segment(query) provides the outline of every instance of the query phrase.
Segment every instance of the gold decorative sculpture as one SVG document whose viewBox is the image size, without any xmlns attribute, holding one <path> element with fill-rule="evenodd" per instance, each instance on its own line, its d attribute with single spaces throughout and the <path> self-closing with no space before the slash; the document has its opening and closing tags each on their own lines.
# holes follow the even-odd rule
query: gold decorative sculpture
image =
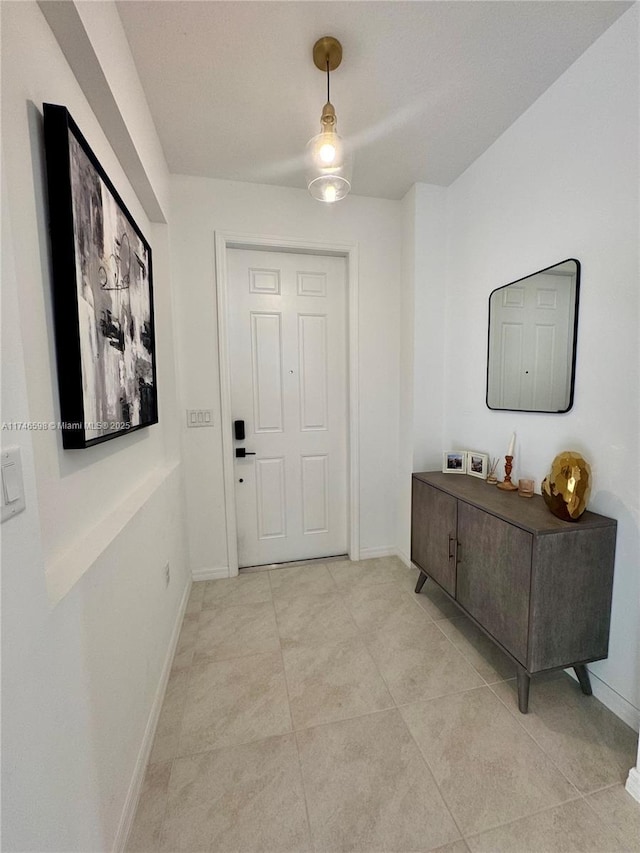
<svg viewBox="0 0 640 853">
<path fill-rule="evenodd" d="M 541 488 L 543 499 L 553 514 L 566 521 L 577 521 L 582 514 L 586 510 L 591 491 L 592 475 L 590 465 L 579 453 L 572 451 L 563 451 L 554 458 L 549 475 L 543 480 Z"/>
</svg>

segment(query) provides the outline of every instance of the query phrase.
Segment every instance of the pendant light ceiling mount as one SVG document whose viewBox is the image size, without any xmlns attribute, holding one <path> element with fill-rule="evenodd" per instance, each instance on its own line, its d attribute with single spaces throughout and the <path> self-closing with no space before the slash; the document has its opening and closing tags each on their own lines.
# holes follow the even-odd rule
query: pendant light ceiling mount
<svg viewBox="0 0 640 853">
<path fill-rule="evenodd" d="M 325 36 L 317 40 L 313 48 L 313 57 L 314 63 L 318 69 L 324 73 L 336 70 L 340 66 L 342 59 L 342 47 L 339 41 L 335 38 L 331 36 Z"/>
<path fill-rule="evenodd" d="M 312 53 L 315 66 L 327 75 L 327 100 L 321 114 L 321 132 L 310 140 L 307 146 L 307 184 L 310 194 L 315 198 L 326 203 L 332 203 L 345 197 L 351 189 L 351 158 L 348 150 L 337 133 L 336 126 L 337 122 L 335 109 L 330 101 L 330 72 L 338 68 L 342 60 L 342 47 L 339 41 L 331 36 L 324 36 L 316 41 Z"/>
</svg>

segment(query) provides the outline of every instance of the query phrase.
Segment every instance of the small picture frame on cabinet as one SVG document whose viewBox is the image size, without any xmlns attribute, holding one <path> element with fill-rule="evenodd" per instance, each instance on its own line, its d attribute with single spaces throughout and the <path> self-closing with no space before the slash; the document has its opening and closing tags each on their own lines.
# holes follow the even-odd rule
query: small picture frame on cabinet
<svg viewBox="0 0 640 853">
<path fill-rule="evenodd" d="M 443 473 L 466 474 L 467 458 L 467 451 L 454 450 L 454 451 L 445 452 L 443 456 Z"/>
<path fill-rule="evenodd" d="M 473 451 L 467 451 L 467 458 L 466 473 L 471 476 L 477 477 L 486 480 L 488 475 L 489 461 L 489 455 Z"/>
</svg>

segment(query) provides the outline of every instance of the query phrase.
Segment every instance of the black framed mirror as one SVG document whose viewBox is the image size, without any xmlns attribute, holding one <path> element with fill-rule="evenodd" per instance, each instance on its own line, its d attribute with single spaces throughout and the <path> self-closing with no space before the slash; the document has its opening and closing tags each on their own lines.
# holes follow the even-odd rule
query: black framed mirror
<svg viewBox="0 0 640 853">
<path fill-rule="evenodd" d="M 488 408 L 496 410 L 560 413 L 568 412 L 573 404 L 575 373 L 580 275 L 580 262 L 571 258 L 493 290 L 489 298 L 489 316 L 486 401 Z"/>
</svg>

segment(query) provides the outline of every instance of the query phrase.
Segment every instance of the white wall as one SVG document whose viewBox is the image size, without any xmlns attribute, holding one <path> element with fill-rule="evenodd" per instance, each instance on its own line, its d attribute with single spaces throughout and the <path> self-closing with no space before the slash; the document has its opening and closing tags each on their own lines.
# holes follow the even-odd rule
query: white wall
<svg viewBox="0 0 640 853">
<path fill-rule="evenodd" d="M 595 485 L 589 508 L 619 521 L 609 659 L 589 666 L 599 682 L 594 687 L 631 722 L 640 720 L 639 639 L 639 456 L 638 235 L 638 7 L 633 8 L 615 23 L 523 116 L 448 189 L 448 263 L 445 369 L 445 442 L 448 447 L 466 447 L 504 456 L 512 430 L 517 432 L 514 476 L 532 475 L 540 485 L 555 454 L 564 449 L 580 450 L 592 464 Z M 582 265 L 575 400 L 573 410 L 565 415 L 492 412 L 485 407 L 487 303 L 490 290 L 569 257 L 578 258 Z"/>
<path fill-rule="evenodd" d="M 406 563 L 410 563 L 411 506 L 411 475 L 414 470 L 413 462 L 414 388 L 414 353 L 415 349 L 414 330 L 416 277 L 415 272 L 415 261 L 416 187 L 414 186 L 402 199 L 402 264 L 400 310 L 400 343 L 398 384 L 399 389 L 397 511 L 397 521 L 396 540 L 399 554 Z"/>
<path fill-rule="evenodd" d="M 63 451 L 58 432 L 2 432 L 3 446 L 19 445 L 23 453 L 27 510 L 2 525 L 2 626 L 3 850 L 110 850 L 122 823 L 149 721 L 153 713 L 189 577 L 184 534 L 168 260 L 168 228 L 149 223 L 37 4 L 2 3 L 2 221 L 3 421 L 59 421 L 53 330 L 41 107 L 43 100 L 67 106 L 152 245 L 154 255 L 160 424 L 85 451 Z M 165 589 L 164 566 L 170 562 L 173 581 Z"/>
<path fill-rule="evenodd" d="M 400 390 L 399 424 L 398 517 L 397 550 L 405 562 L 410 562 L 410 541 L 411 473 L 440 468 L 443 442 L 445 326 L 444 322 L 447 288 L 447 234 L 446 229 L 447 189 L 433 185 L 415 184 L 402 201 L 403 231 L 401 325 L 399 386 Z"/>
<path fill-rule="evenodd" d="M 194 572 L 227 567 L 225 530 L 217 343 L 217 325 L 213 243 L 215 230 L 329 243 L 358 243 L 359 256 L 359 311 L 360 515 L 361 549 L 395 549 L 396 539 L 395 505 L 398 437 L 397 421 L 401 251 L 400 202 L 351 196 L 336 206 L 323 206 L 301 190 L 176 176 L 172 180 L 172 277 L 176 291 L 182 400 L 184 408 L 214 408 L 214 428 L 187 430 L 184 418 L 183 441 L 191 565 Z"/>
</svg>

